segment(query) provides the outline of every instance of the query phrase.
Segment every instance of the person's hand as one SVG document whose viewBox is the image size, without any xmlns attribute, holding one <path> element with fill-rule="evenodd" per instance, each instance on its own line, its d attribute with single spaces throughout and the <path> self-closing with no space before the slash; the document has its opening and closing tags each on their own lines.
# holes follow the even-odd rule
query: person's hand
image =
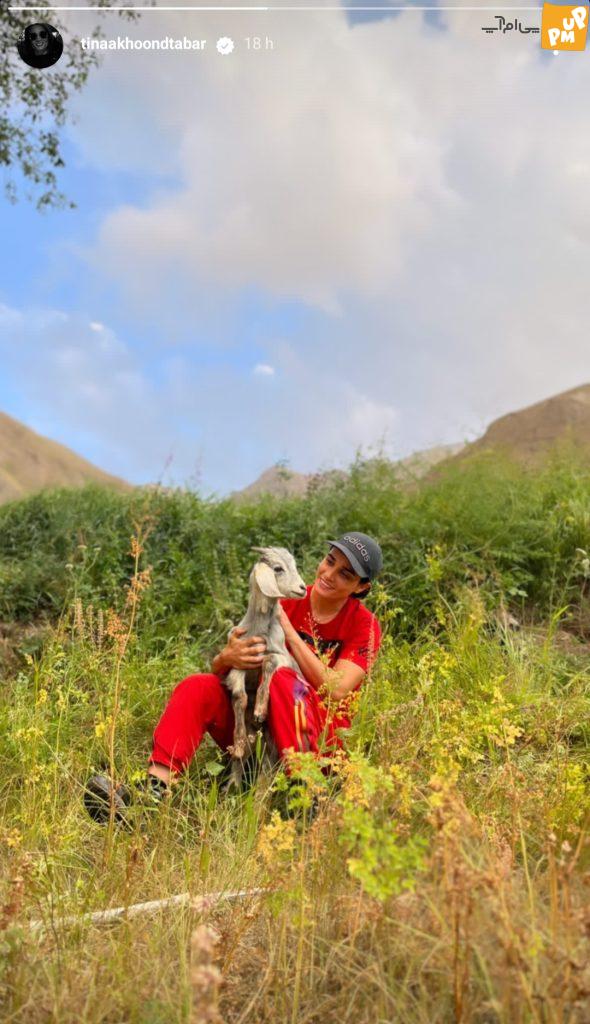
<svg viewBox="0 0 590 1024">
<path fill-rule="evenodd" d="M 289 640 L 294 634 L 297 635 L 295 630 L 289 618 L 283 608 L 279 604 L 279 620 L 285 634 L 286 639 Z"/>
<path fill-rule="evenodd" d="M 232 632 L 223 653 L 223 661 L 232 668 L 243 670 L 257 669 L 261 667 L 266 649 L 266 643 L 263 637 L 255 636 L 243 636 L 246 632 L 245 628 L 236 627 Z"/>
</svg>

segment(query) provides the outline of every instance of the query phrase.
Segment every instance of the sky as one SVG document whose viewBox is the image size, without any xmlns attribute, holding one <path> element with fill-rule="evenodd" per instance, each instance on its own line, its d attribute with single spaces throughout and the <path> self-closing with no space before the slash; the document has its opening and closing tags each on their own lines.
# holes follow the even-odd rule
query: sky
<svg viewBox="0 0 590 1024">
<path fill-rule="evenodd" d="M 39 213 L 31 203 L 0 200 L 0 410 L 70 447 L 105 470 L 135 483 L 161 481 L 221 495 L 245 486 L 278 460 L 303 473 L 350 464 L 358 451 L 397 458 L 431 446 L 476 438 L 497 416 L 590 381 L 587 333 L 587 263 L 590 239 L 590 123 L 588 54 L 541 52 L 539 35 L 483 33 L 495 13 L 454 9 L 353 12 L 349 3 L 333 10 L 266 13 L 147 12 L 133 24 L 108 14 L 101 20 L 105 37 L 208 39 L 204 52 L 107 51 L 71 105 L 72 120 L 63 131 L 66 165 L 59 184 L 77 208 Z M 74 34 L 91 34 L 95 13 L 68 14 L 65 45 Z M 235 39 L 234 53 L 220 56 L 214 46 L 219 35 Z M 273 49 L 246 50 L 247 36 L 273 40 Z M 539 11 L 515 12 L 525 24 L 540 25 Z"/>
</svg>

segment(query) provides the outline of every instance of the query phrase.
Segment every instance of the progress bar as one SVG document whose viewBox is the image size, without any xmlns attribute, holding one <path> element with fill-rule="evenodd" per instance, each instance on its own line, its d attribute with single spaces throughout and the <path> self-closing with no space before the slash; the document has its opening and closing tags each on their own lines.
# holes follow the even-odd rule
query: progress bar
<svg viewBox="0 0 590 1024">
<path fill-rule="evenodd" d="M 428 11 L 496 11 L 500 10 L 513 11 L 532 11 L 541 12 L 541 6 L 473 6 L 457 5 L 451 6 L 435 5 L 423 6 L 411 5 L 379 6 L 319 5 L 281 6 L 276 5 L 256 6 L 121 6 L 114 7 L 92 6 L 35 6 L 26 5 L 22 6 L 9 6 L 8 10 L 13 12 L 38 11 L 69 11 L 78 12 L 89 11 L 103 13 L 117 13 L 122 11 L 143 12 L 212 12 L 231 13 L 244 12 L 248 13 L 257 12 L 334 11 L 346 13 L 351 12 Z"/>
</svg>

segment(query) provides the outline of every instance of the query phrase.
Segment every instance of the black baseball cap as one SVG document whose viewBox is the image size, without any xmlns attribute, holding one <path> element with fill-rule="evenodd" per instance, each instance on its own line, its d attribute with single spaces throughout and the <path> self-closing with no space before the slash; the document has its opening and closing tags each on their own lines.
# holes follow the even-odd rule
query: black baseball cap
<svg viewBox="0 0 590 1024">
<path fill-rule="evenodd" d="M 378 543 L 372 538 L 363 533 L 354 531 L 346 533 L 337 540 L 329 540 L 328 544 L 338 549 L 346 556 L 355 572 L 362 578 L 372 580 L 378 575 L 382 568 L 383 562 L 382 552 Z"/>
</svg>

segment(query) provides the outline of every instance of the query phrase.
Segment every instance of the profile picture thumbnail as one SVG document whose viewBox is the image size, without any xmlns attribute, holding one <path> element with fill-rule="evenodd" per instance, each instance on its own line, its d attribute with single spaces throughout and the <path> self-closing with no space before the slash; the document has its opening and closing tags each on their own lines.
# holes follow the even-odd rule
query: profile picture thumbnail
<svg viewBox="0 0 590 1024">
<path fill-rule="evenodd" d="M 50 67 L 60 59 L 63 51 L 63 40 L 61 34 L 52 26 L 46 23 L 38 22 L 29 25 L 25 28 L 18 43 L 18 51 L 21 58 L 25 63 L 34 68 L 39 69 Z"/>
</svg>

